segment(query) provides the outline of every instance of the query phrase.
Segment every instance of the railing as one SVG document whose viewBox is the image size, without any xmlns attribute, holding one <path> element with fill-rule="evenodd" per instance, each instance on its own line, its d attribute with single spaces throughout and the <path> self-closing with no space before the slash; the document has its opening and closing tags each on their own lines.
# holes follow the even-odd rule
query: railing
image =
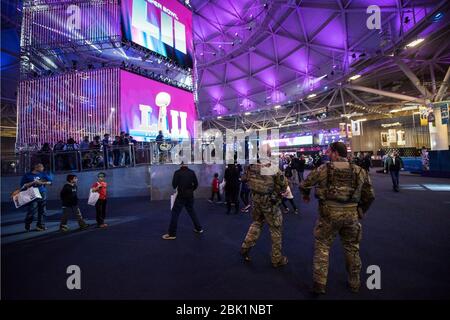
<svg viewBox="0 0 450 320">
<path fill-rule="evenodd" d="M 33 165 L 37 163 L 42 163 L 47 171 L 54 173 L 65 173 L 98 170 L 103 170 L 124 167 L 129 167 L 146 164 L 151 164 L 151 158 L 150 154 L 151 146 L 139 147 L 131 145 L 129 146 L 110 146 L 105 148 L 67 151 L 53 151 L 49 152 L 33 151 L 23 151 L 16 153 L 2 153 L 1 164 L 1 172 L 2 176 L 11 175 L 21 175 L 31 170 Z"/>
<path fill-rule="evenodd" d="M 47 171 L 54 173 L 64 173 L 99 170 L 106 170 L 124 167 L 132 167 L 143 165 L 178 164 L 182 161 L 189 163 L 194 161 L 202 163 L 222 163 L 225 159 L 230 157 L 226 152 L 228 146 L 220 143 L 215 145 L 211 139 L 193 139 L 181 141 L 167 141 L 138 143 L 134 145 L 122 146 L 115 145 L 101 146 L 95 149 L 82 149 L 70 151 L 53 151 L 49 152 L 21 150 L 15 153 L 2 153 L 1 164 L 1 175 L 21 175 L 31 170 L 33 165 L 37 163 L 42 163 Z M 234 161 L 233 155 L 239 152 L 240 156 L 248 156 L 251 145 L 238 144 L 231 146 L 231 160 L 227 160 L 227 164 Z M 218 157 L 223 150 L 223 159 L 216 159 L 216 152 Z"/>
<path fill-rule="evenodd" d="M 139 143 L 135 145 L 123 146 L 107 145 L 109 146 L 101 146 L 97 149 L 82 149 L 70 151 L 53 151 L 49 152 L 35 151 L 21 151 L 14 153 L 2 153 L 1 164 L 1 172 L 2 176 L 11 175 L 21 175 L 31 170 L 33 165 L 37 163 L 42 163 L 47 171 L 54 173 L 64 173 L 99 170 L 103 170 L 144 165 L 174 164 L 179 162 L 178 156 L 182 156 L 182 153 L 187 151 L 174 152 L 177 145 L 181 147 L 178 141 L 165 141 L 159 142 Z M 193 160 L 194 144 L 194 140 L 184 142 L 191 145 L 191 155 L 185 155 L 189 159 Z M 201 143 L 202 148 L 209 143 Z"/>
</svg>

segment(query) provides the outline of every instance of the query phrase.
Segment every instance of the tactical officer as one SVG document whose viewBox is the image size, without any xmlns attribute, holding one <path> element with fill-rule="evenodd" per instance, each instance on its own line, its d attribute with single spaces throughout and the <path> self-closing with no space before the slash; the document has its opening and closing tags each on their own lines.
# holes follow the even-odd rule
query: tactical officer
<svg viewBox="0 0 450 320">
<path fill-rule="evenodd" d="M 299 187 L 305 202 L 309 202 L 309 195 L 312 188 L 316 186 L 315 196 L 319 201 L 319 217 L 314 230 L 315 244 L 313 266 L 313 291 L 324 295 L 326 287 L 329 261 L 329 251 L 335 237 L 339 234 L 344 248 L 348 275 L 348 283 L 352 292 L 359 292 L 361 263 L 359 252 L 359 245 L 361 238 L 361 225 L 359 221 L 370 206 L 374 199 L 374 193 L 368 173 L 360 167 L 354 164 L 350 164 L 347 159 L 347 150 L 345 144 L 341 142 L 334 142 L 329 146 L 327 153 L 331 161 L 312 171 Z"/>
<path fill-rule="evenodd" d="M 249 166 L 241 179 L 247 183 L 252 193 L 253 204 L 252 217 L 253 221 L 249 228 L 241 249 L 241 253 L 245 261 L 250 261 L 249 251 L 255 244 L 260 235 L 264 223 L 268 223 L 272 241 L 272 255 L 271 260 L 273 267 L 280 267 L 288 263 L 288 258 L 282 255 L 282 214 L 279 207 L 282 199 L 281 194 L 285 192 L 287 187 L 287 181 L 283 175 L 279 170 L 277 165 L 273 163 L 257 163 Z M 270 153 L 270 148 L 266 147 L 268 154 Z"/>
</svg>

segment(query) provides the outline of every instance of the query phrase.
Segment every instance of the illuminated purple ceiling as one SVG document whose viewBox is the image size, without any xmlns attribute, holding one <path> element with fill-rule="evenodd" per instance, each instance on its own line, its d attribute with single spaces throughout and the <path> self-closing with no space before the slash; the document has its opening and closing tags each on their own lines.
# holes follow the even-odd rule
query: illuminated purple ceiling
<svg viewBox="0 0 450 320">
<path fill-rule="evenodd" d="M 304 97 L 312 92 L 320 93 L 327 86 L 332 87 L 355 72 L 369 72 L 371 63 L 362 63 L 366 61 L 377 61 L 391 53 L 396 44 L 405 39 L 411 29 L 415 28 L 424 17 L 435 9 L 443 1 L 351 0 L 266 1 L 262 0 L 191 0 L 194 11 L 194 40 L 196 49 L 199 109 L 200 114 L 205 117 L 226 114 L 235 114 L 245 110 L 272 109 L 275 105 L 287 103 Z M 369 30 L 366 26 L 366 21 L 369 16 L 366 12 L 368 5 L 377 4 L 381 9 L 382 30 Z"/>
</svg>

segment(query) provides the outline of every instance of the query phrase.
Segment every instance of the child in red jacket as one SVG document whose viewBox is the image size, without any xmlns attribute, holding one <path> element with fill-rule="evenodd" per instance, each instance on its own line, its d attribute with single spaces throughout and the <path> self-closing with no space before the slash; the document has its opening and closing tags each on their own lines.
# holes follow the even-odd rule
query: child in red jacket
<svg viewBox="0 0 450 320">
<path fill-rule="evenodd" d="M 217 173 L 215 173 L 212 182 L 212 192 L 211 197 L 209 201 L 210 202 L 212 203 L 214 199 L 214 195 L 217 195 L 217 198 L 220 203 L 221 201 L 221 199 L 219 191 L 219 174 Z"/>
<path fill-rule="evenodd" d="M 95 182 L 92 186 L 92 191 L 100 193 L 99 194 L 99 198 L 95 206 L 96 208 L 96 213 L 97 227 L 101 228 L 105 228 L 108 226 L 105 222 L 106 211 L 107 193 L 107 184 L 105 180 L 106 173 L 101 172 L 97 175 L 98 178 L 97 182 Z"/>
</svg>

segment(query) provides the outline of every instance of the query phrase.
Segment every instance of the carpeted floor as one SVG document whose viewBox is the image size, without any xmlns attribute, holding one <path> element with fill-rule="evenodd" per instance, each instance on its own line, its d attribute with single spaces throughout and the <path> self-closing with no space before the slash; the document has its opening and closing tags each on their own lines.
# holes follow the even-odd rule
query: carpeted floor
<svg viewBox="0 0 450 320">
<path fill-rule="evenodd" d="M 283 251 L 289 258 L 289 264 L 281 269 L 272 269 L 270 262 L 270 235 L 266 228 L 252 253 L 253 261 L 249 264 L 242 263 L 238 252 L 250 222 L 250 216 L 246 214 L 226 216 L 223 205 L 211 204 L 203 200 L 196 201 L 196 210 L 205 229 L 204 235 L 194 234 L 188 214 L 181 214 L 177 240 L 163 241 L 160 236 L 166 232 L 170 216 L 168 201 L 151 202 L 144 198 L 110 199 L 108 206 L 109 229 L 100 230 L 93 227 L 81 232 L 75 231 L 63 235 L 57 231 L 60 212 L 58 203 L 49 203 L 49 230 L 44 233 L 23 233 L 23 210 L 12 209 L 9 205 L 2 206 L 2 271 L 1 286 L 3 299 L 291 299 L 317 299 L 309 293 L 312 271 L 313 240 L 312 231 L 316 217 L 317 201 L 308 204 L 300 203 L 300 216 L 290 214 L 284 215 Z M 402 189 L 400 193 L 392 193 L 389 176 L 373 173 L 372 177 L 377 199 L 363 222 L 363 238 L 361 246 L 363 288 L 359 294 L 352 294 L 347 290 L 343 251 L 339 241 L 335 242 L 331 252 L 328 293 L 320 299 L 450 299 L 450 180 L 409 176 L 401 176 Z M 81 269 L 81 290 L 68 290 L 66 286 L 66 267 L 77 264 Z M 368 265 L 378 265 L 381 269 L 381 290 L 368 290 L 365 286 Z M 82 205 L 83 214 L 93 223 L 94 208 Z"/>
</svg>

